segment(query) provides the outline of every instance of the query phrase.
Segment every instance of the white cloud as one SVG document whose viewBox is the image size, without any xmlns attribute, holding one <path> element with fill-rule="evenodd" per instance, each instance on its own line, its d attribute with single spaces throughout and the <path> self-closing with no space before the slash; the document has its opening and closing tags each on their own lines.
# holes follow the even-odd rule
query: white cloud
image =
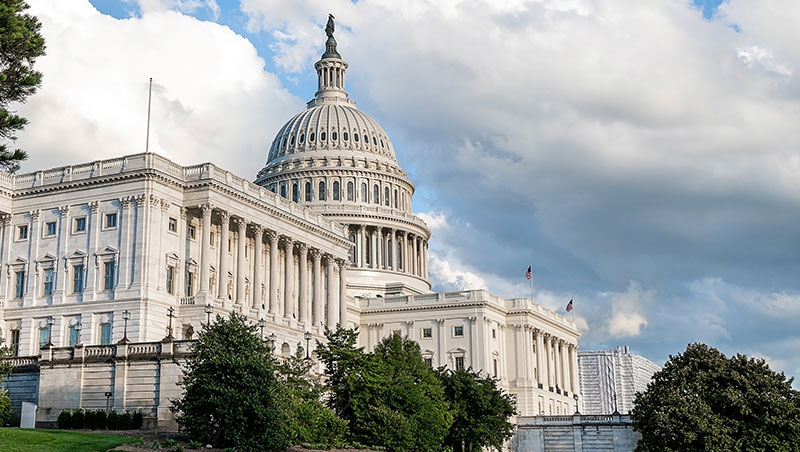
<svg viewBox="0 0 800 452">
<path fill-rule="evenodd" d="M 647 319 L 639 313 L 633 312 L 628 313 L 619 311 L 612 314 L 612 315 L 608 323 L 608 331 L 611 336 L 617 338 L 638 336 L 641 332 L 642 328 L 647 326 Z"/>
<path fill-rule="evenodd" d="M 654 292 L 650 290 L 645 291 L 638 282 L 630 281 L 626 292 L 609 293 L 604 295 L 610 300 L 611 310 L 611 314 L 607 322 L 607 330 L 609 335 L 616 338 L 627 337 L 634 337 L 640 335 L 643 328 L 648 325 L 648 321 L 643 313 L 646 308 L 654 303 Z"/>
<path fill-rule="evenodd" d="M 40 17 L 48 53 L 37 62 L 37 68 L 43 72 L 43 88 L 20 109 L 31 122 L 18 140 L 31 156 L 22 171 L 141 152 L 145 149 L 148 78 L 153 77 L 153 90 L 150 149 L 184 164 L 211 161 L 251 179 L 265 162 L 269 145 L 276 131 L 285 120 L 302 108 L 302 101 L 288 94 L 275 76 L 264 70 L 264 63 L 251 43 L 228 28 L 211 22 L 203 22 L 173 11 L 145 12 L 142 17 L 120 20 L 101 14 L 86 2 L 32 2 L 31 12 Z"/>
</svg>

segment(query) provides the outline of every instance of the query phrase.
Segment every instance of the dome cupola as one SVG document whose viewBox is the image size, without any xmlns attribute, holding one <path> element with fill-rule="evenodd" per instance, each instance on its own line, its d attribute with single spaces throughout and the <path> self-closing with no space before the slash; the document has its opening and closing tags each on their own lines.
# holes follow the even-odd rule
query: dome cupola
<svg viewBox="0 0 800 452">
<path fill-rule="evenodd" d="M 427 273 L 427 242 L 431 233 L 423 221 L 412 213 L 411 203 L 414 187 L 406 173 L 398 164 L 392 143 L 385 131 L 374 119 L 359 110 L 345 89 L 345 74 L 348 66 L 339 53 L 334 35 L 334 16 L 329 16 L 326 28 L 327 39 L 324 53 L 314 66 L 318 76 L 318 87 L 313 99 L 308 102 L 306 110 L 294 116 L 279 130 L 270 147 L 266 164 L 256 177 L 256 183 L 290 200 L 307 206 L 348 226 L 353 244 L 348 271 L 348 292 L 353 296 L 374 296 L 378 294 L 424 293 L 430 290 Z"/>
</svg>

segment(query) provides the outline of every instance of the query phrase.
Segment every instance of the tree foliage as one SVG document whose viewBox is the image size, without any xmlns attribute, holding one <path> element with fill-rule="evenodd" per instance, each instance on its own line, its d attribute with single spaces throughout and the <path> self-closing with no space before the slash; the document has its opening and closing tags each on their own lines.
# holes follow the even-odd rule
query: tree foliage
<svg viewBox="0 0 800 452">
<path fill-rule="evenodd" d="M 45 48 L 44 39 L 40 33 L 41 25 L 35 16 L 23 13 L 30 7 L 22 0 L 0 0 L 0 140 L 16 141 L 16 133 L 24 128 L 28 121 L 9 109 L 11 103 L 22 103 L 37 90 L 41 83 L 41 73 L 32 68 L 37 57 L 44 55 Z M 0 167 L 10 172 L 18 171 L 20 162 L 27 158 L 27 153 L 20 149 L 11 149 L 7 143 L 1 143 L 0 148 Z"/>
<path fill-rule="evenodd" d="M 397 335 L 391 335 L 380 342 L 371 353 L 365 353 L 363 349 L 356 347 L 357 335 L 355 331 L 339 328 L 326 333 L 328 344 L 318 344 L 317 353 L 327 370 L 330 405 L 338 415 L 350 424 L 350 440 L 363 444 L 381 446 L 392 452 L 418 451 L 423 452 L 440 450 L 452 421 L 452 413 L 444 396 L 444 390 L 436 375 L 423 361 L 418 344 Z"/>
<path fill-rule="evenodd" d="M 337 417 L 333 411 L 322 404 L 321 397 L 324 389 L 319 378 L 312 370 L 314 362 L 304 357 L 305 350 L 299 343 L 295 354 L 287 358 L 277 366 L 285 385 L 289 399 L 289 431 L 290 443 L 294 445 L 304 445 L 316 448 L 328 448 L 337 446 L 344 442 L 348 424 L 343 420 Z"/>
<path fill-rule="evenodd" d="M 7 389 L 3 388 L 0 391 L 0 426 L 4 425 L 9 422 L 13 414 L 13 410 L 10 398 Z M 12 369 L 9 361 L 8 360 L 12 355 L 11 351 L 7 346 L 3 345 L 4 340 L 0 337 L 0 384 L 5 380 L 6 375 L 10 373 Z"/>
<path fill-rule="evenodd" d="M 728 358 L 720 352 L 703 344 L 693 344 L 688 346 L 685 352 L 671 357 L 662 370 L 656 373 L 645 392 L 637 394 L 632 413 L 634 428 L 643 435 L 635 451 L 642 452 L 664 452 L 683 451 L 716 452 L 740 451 L 749 452 L 800 452 L 800 392 L 792 389 L 792 378 L 787 380 L 784 374 L 772 371 L 763 360 L 738 355 Z"/>
<path fill-rule="evenodd" d="M 244 317 L 233 312 L 228 319 L 217 316 L 216 320 L 201 331 L 183 370 L 184 379 L 181 385 L 184 389 L 183 397 L 173 403 L 172 409 L 179 424 L 195 440 L 221 447 L 235 447 L 237 451 L 275 451 L 283 449 L 289 445 L 288 410 L 290 402 L 284 382 L 277 375 L 275 359 L 270 349 L 255 333 L 256 327 L 248 322 Z"/>
<path fill-rule="evenodd" d="M 513 425 L 508 421 L 510 417 L 516 414 L 516 402 L 513 396 L 507 394 L 497 387 L 497 379 L 475 373 L 472 369 L 454 371 L 443 368 L 437 369 L 437 375 L 444 389 L 445 396 L 454 411 L 454 421 L 445 439 L 445 444 L 451 447 L 454 452 L 479 452 L 486 448 L 501 450 L 504 442 L 513 436 Z"/>
</svg>

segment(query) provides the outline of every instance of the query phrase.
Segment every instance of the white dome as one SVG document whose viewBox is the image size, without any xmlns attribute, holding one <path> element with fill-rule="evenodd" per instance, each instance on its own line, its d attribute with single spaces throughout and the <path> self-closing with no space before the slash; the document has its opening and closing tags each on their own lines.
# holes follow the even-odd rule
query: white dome
<svg viewBox="0 0 800 452">
<path fill-rule="evenodd" d="M 392 144 L 383 128 L 373 119 L 353 106 L 337 102 L 312 106 L 289 120 L 280 130 L 271 145 L 267 162 L 267 167 L 284 157 L 293 158 L 298 153 L 313 153 L 320 155 L 333 152 L 338 156 L 346 156 L 348 152 L 367 154 L 371 157 L 385 158 L 396 164 L 396 158 Z"/>
</svg>

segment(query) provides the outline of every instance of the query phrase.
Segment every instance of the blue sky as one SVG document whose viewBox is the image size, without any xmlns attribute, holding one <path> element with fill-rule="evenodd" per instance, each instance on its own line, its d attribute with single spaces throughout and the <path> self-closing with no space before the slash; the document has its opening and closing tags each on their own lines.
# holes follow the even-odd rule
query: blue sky
<svg viewBox="0 0 800 452">
<path fill-rule="evenodd" d="M 262 167 L 275 132 L 312 97 L 316 82 L 312 66 L 323 50 L 326 13 L 336 14 L 339 51 L 349 63 L 347 92 L 390 134 L 400 162 L 417 186 L 413 208 L 432 227 L 431 268 L 435 290 L 456 290 L 484 287 L 506 297 L 529 296 L 524 270 L 533 261 L 537 302 L 559 311 L 574 297 L 584 350 L 625 345 L 659 363 L 697 340 L 724 350 L 763 357 L 776 369 L 800 375 L 800 172 L 800 82 L 800 34 L 792 18 L 800 16 L 800 3 L 791 0 L 725 1 L 654 0 L 646 2 L 579 0 L 465 1 L 283 0 L 100 0 L 65 2 L 30 1 L 42 21 L 49 52 L 39 63 L 45 75 L 43 89 L 21 109 L 32 122 L 19 142 L 32 154 L 23 171 L 143 150 L 147 79 L 155 78 L 152 147 L 183 164 L 209 160 L 250 178 Z"/>
</svg>

